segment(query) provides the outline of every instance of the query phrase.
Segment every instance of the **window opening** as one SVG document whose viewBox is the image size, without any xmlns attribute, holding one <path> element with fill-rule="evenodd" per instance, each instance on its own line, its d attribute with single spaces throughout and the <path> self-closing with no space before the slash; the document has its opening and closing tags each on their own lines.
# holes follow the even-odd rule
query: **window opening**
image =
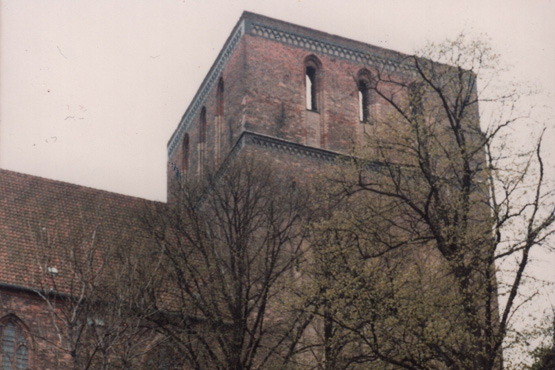
<svg viewBox="0 0 555 370">
<path fill-rule="evenodd" d="M 409 111 L 412 119 L 413 119 L 423 114 L 423 88 L 421 84 L 415 83 L 409 84 Z"/>
<path fill-rule="evenodd" d="M 187 171 L 189 168 L 189 135 L 185 134 L 183 139 L 182 146 L 182 158 L 183 162 L 182 165 L 183 171 Z"/>
<path fill-rule="evenodd" d="M 364 102 L 363 104 L 364 98 L 362 92 L 359 88 L 358 94 L 359 112 L 359 119 L 362 123 L 365 119 L 364 114 Z"/>
<path fill-rule="evenodd" d="M 367 123 L 370 121 L 370 97 L 369 90 L 367 82 L 363 81 L 359 81 L 358 86 L 359 113 L 359 118 L 360 122 Z"/>
<path fill-rule="evenodd" d="M 201 111 L 200 117 L 199 130 L 199 143 L 204 143 L 206 139 L 206 109 L 204 106 Z"/>
<path fill-rule="evenodd" d="M 0 340 L 1 350 L 0 354 L 1 362 L 1 370 L 24 370 L 28 369 L 28 347 L 27 342 L 22 333 L 21 329 L 12 322 L 8 322 L 0 327 Z"/>
<path fill-rule="evenodd" d="M 225 115 L 224 114 L 224 83 L 223 78 L 220 78 L 219 81 L 217 89 L 216 100 L 216 115 L 221 116 Z"/>
<path fill-rule="evenodd" d="M 307 66 L 306 69 L 306 109 L 308 110 L 317 111 L 316 82 L 316 69 L 311 66 Z"/>
</svg>

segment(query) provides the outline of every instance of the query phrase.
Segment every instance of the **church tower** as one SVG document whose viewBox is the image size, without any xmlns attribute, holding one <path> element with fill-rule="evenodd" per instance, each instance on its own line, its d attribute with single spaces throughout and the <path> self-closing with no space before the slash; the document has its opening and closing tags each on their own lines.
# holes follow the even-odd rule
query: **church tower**
<svg viewBox="0 0 555 370">
<path fill-rule="evenodd" d="M 317 170 L 322 164 L 334 160 L 339 154 L 349 154 L 360 148 L 364 141 L 376 134 L 374 121 L 385 112 L 387 103 L 370 90 L 374 75 L 387 73 L 390 78 L 406 81 L 411 79 L 411 67 L 402 61 L 407 57 L 399 53 L 244 11 L 168 143 L 168 187 L 177 178 L 202 175 L 207 168 L 218 166 L 234 151 L 251 150 L 307 172 Z"/>
</svg>

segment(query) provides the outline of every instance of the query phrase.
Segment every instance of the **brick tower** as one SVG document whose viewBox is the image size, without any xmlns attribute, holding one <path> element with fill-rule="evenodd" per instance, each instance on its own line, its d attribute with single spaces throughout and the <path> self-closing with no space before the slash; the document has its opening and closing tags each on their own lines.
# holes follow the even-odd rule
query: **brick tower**
<svg viewBox="0 0 555 370">
<path fill-rule="evenodd" d="M 219 164 L 233 151 L 245 149 L 269 154 L 275 159 L 309 172 L 341 154 L 348 154 L 360 147 L 363 140 L 373 135 L 376 129 L 372 122 L 386 111 L 386 103 L 374 94 L 369 87 L 373 73 L 388 73 L 392 78 L 406 81 L 411 79 L 411 68 L 402 60 L 407 57 L 399 53 L 255 14 L 245 11 L 233 30 L 168 143 L 168 186 L 176 176 L 198 176 L 206 167 Z"/>
</svg>

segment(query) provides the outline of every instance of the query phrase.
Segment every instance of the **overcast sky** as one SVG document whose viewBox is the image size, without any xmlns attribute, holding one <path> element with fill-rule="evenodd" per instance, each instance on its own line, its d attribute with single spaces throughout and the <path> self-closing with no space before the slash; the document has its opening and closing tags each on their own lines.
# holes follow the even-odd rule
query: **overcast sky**
<svg viewBox="0 0 555 370">
<path fill-rule="evenodd" d="M 3 168 L 156 200 L 165 200 L 166 144 L 202 80 L 243 10 L 247 10 L 368 43 L 409 53 L 431 41 L 441 41 L 464 32 L 473 36 L 488 36 L 507 64 L 514 66 L 513 76 L 541 87 L 545 92 L 537 99 L 540 105 L 552 104 L 555 91 L 555 1 L 445 1 L 359 1 L 291 0 L 269 1 L 159 0 L 96 1 L 54 0 L 46 1 L 2 0 L 1 17 L 0 164 Z"/>
<path fill-rule="evenodd" d="M 550 148 L 548 166 L 552 172 L 555 161 L 555 129 L 552 117 L 555 111 L 555 1 L 543 0 L 404 0 L 339 0 L 219 1 L 213 0 L 133 0 L 105 1 L 52 0 L 48 1 L 1 0 L 0 109 L 0 167 L 16 171 L 151 199 L 164 200 L 166 195 L 166 144 L 197 89 L 242 12 L 246 10 L 379 46 L 409 53 L 424 46 L 427 42 L 455 38 L 461 31 L 471 36 L 488 37 L 506 65 L 511 66 L 510 77 L 536 86 L 541 92 L 535 98 L 539 123 L 524 128 L 517 136 L 526 139 L 538 133 L 542 119 L 550 129 L 545 140 Z"/>
</svg>

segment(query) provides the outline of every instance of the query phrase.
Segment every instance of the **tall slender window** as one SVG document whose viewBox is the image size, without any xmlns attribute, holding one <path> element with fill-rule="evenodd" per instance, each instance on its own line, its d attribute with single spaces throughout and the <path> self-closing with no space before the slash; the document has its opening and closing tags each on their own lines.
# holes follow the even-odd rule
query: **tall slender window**
<svg viewBox="0 0 555 370">
<path fill-rule="evenodd" d="M 203 107 L 200 114 L 199 131 L 199 143 L 204 143 L 206 140 L 206 109 L 207 108 Z"/>
<path fill-rule="evenodd" d="M 316 84 L 316 69 L 310 66 L 306 66 L 306 76 L 305 74 L 306 81 L 306 106 L 307 110 L 317 111 L 317 107 Z"/>
<path fill-rule="evenodd" d="M 306 109 L 312 111 L 317 111 L 321 110 L 322 99 L 320 95 L 322 90 L 321 71 L 321 64 L 319 60 L 313 55 L 309 55 L 305 60 L 304 66 L 305 80 L 305 89 Z"/>
<path fill-rule="evenodd" d="M 0 325 L 0 343 L 1 347 L 0 358 L 1 370 L 24 370 L 28 369 L 28 345 L 20 327 L 10 320 Z"/>
<path fill-rule="evenodd" d="M 357 80 L 358 100 L 358 106 L 359 118 L 360 122 L 365 123 L 370 123 L 370 108 L 372 103 L 370 86 L 371 86 L 372 77 L 369 71 L 363 68 L 358 74 Z"/>
<path fill-rule="evenodd" d="M 423 85 L 420 83 L 411 83 L 408 88 L 409 110 L 412 119 L 422 115 L 423 111 Z"/>
<path fill-rule="evenodd" d="M 365 118 L 364 111 L 364 97 L 362 92 L 359 87 L 358 94 L 359 112 L 359 120 L 362 122 L 364 122 Z"/>
<path fill-rule="evenodd" d="M 202 107 L 199 120 L 198 145 L 197 153 L 198 155 L 198 163 L 197 167 L 198 175 L 201 176 L 202 174 L 203 168 L 205 164 L 206 138 L 206 127 L 207 123 L 206 114 L 206 108 Z"/>
<path fill-rule="evenodd" d="M 218 84 L 216 96 L 216 115 L 219 116 L 223 116 L 224 114 L 224 83 L 223 78 L 220 78 Z"/>
<path fill-rule="evenodd" d="M 359 116 L 360 122 L 367 123 L 371 120 L 369 118 L 370 114 L 370 103 L 368 83 L 364 81 L 359 81 L 358 86 L 359 108 Z"/>
<path fill-rule="evenodd" d="M 185 173 L 189 168 L 189 135 L 185 133 L 182 143 L 182 169 Z"/>
<path fill-rule="evenodd" d="M 216 93 L 216 103 L 214 131 L 214 139 L 213 146 L 214 160 L 219 163 L 220 157 L 221 146 L 223 132 L 222 127 L 223 127 L 224 105 L 224 81 L 222 77 L 220 77 L 218 83 Z"/>
</svg>

